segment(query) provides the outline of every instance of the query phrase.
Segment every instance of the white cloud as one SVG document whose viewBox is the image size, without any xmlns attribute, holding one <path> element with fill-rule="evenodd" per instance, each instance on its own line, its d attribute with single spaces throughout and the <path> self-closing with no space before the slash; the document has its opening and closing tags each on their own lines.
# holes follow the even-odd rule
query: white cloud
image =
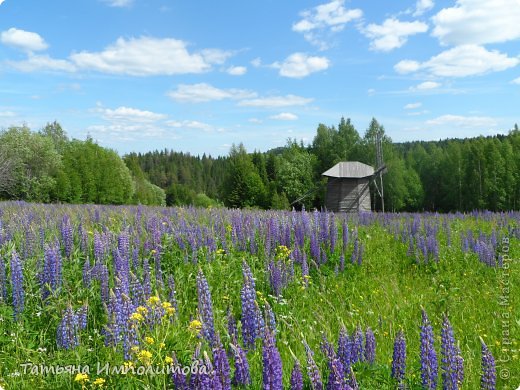
<svg viewBox="0 0 520 390">
<path fill-rule="evenodd" d="M 359 9 L 346 9 L 344 6 L 344 0 L 333 0 L 331 2 L 319 5 L 313 8 L 300 13 L 301 19 L 292 26 L 293 31 L 305 34 L 304 38 L 312 44 L 318 46 L 323 49 L 327 48 L 327 44 L 322 37 L 327 34 L 338 32 L 344 29 L 345 25 L 351 21 L 362 18 L 363 12 Z"/>
<path fill-rule="evenodd" d="M 330 62 L 326 57 L 310 56 L 304 53 L 293 53 L 284 60 L 281 64 L 277 62 L 271 66 L 278 69 L 281 76 L 292 78 L 304 78 L 312 73 L 324 70 L 328 68 Z"/>
<path fill-rule="evenodd" d="M 18 29 L 14 28 L 10 28 L 0 34 L 0 41 L 5 45 L 14 47 L 23 50 L 31 52 L 34 51 L 39 51 L 47 49 L 48 45 L 45 41 L 40 35 L 36 33 Z"/>
<path fill-rule="evenodd" d="M 79 68 L 114 74 L 124 74 L 138 76 L 169 75 L 206 72 L 210 70 L 213 64 L 221 64 L 232 54 L 218 49 L 207 49 L 193 53 L 188 52 L 186 43 L 180 40 L 169 38 L 140 37 L 127 39 L 121 38 L 101 52 L 81 52 L 72 54 L 70 58 Z"/>
<path fill-rule="evenodd" d="M 281 120 L 288 121 L 297 120 L 298 118 L 298 116 L 294 114 L 287 112 L 283 112 L 281 113 L 276 115 L 270 116 L 270 119 Z"/>
<path fill-rule="evenodd" d="M 380 25 L 374 24 L 370 24 L 361 30 L 364 35 L 371 39 L 370 48 L 377 51 L 389 51 L 403 46 L 407 41 L 409 36 L 428 31 L 428 25 L 420 21 L 408 22 L 402 22 L 394 18 L 388 18 Z"/>
<path fill-rule="evenodd" d="M 262 64 L 261 58 L 258 57 L 256 58 L 251 61 L 251 65 L 253 65 L 255 67 L 260 67 Z"/>
<path fill-rule="evenodd" d="M 435 25 L 433 32 L 433 36 L 437 37 L 442 44 L 448 45 L 477 44 L 499 43 L 520 38 L 520 0 L 457 0 L 455 6 L 443 9 L 435 15 L 432 19 Z"/>
<path fill-rule="evenodd" d="M 259 124 L 263 123 L 263 121 L 257 118 L 252 118 L 248 119 L 248 122 L 252 123 Z"/>
<path fill-rule="evenodd" d="M 420 63 L 416 61 L 408 60 L 402 60 L 394 66 L 394 70 L 399 73 L 402 74 L 409 73 L 417 71 L 420 67 Z"/>
<path fill-rule="evenodd" d="M 520 64 L 520 58 L 509 57 L 505 54 L 501 53 L 496 50 L 490 51 L 481 46 L 473 45 L 461 45 L 445 51 L 425 62 L 421 63 L 414 61 L 404 60 L 395 65 L 394 68 L 398 73 L 409 73 L 423 70 L 434 76 L 445 77 L 462 77 L 480 75 L 491 72 L 502 71 Z"/>
<path fill-rule="evenodd" d="M 12 111 L 0 111 L 0 117 L 7 118 L 15 117 L 17 115 Z"/>
<path fill-rule="evenodd" d="M 122 106 L 115 109 L 101 108 L 96 110 L 101 113 L 104 119 L 114 122 L 122 121 L 139 122 L 153 122 L 161 120 L 166 118 L 166 115 L 143 110 Z"/>
<path fill-rule="evenodd" d="M 520 85 L 520 77 L 517 78 L 512 81 L 513 85 L 514 84 Z"/>
<path fill-rule="evenodd" d="M 433 8 L 435 4 L 433 0 L 418 0 L 416 3 L 415 11 L 412 16 L 420 16 L 422 15 Z"/>
<path fill-rule="evenodd" d="M 247 68 L 243 66 L 230 66 L 226 71 L 228 74 L 238 76 L 244 75 L 247 71 Z"/>
<path fill-rule="evenodd" d="M 69 72 L 74 72 L 78 69 L 72 63 L 66 60 L 58 59 L 54 59 L 46 55 L 36 55 L 30 54 L 26 60 L 18 61 L 6 61 L 7 64 L 17 70 L 23 72 L 46 71 Z"/>
<path fill-rule="evenodd" d="M 432 81 L 425 81 L 412 88 L 412 89 L 421 90 L 429 90 L 438 88 L 442 85 L 440 83 Z"/>
<path fill-rule="evenodd" d="M 212 101 L 217 101 L 227 99 L 243 99 L 256 97 L 256 93 L 251 91 L 239 89 L 220 89 L 206 83 L 190 84 L 180 84 L 176 90 L 170 91 L 166 94 L 177 102 L 186 103 L 196 103 Z"/>
<path fill-rule="evenodd" d="M 466 116 L 446 114 L 433 119 L 426 121 L 426 125 L 437 126 L 452 126 L 464 128 L 484 128 L 488 129 L 497 126 L 497 122 L 494 118 L 482 116 Z"/>
<path fill-rule="evenodd" d="M 178 128 L 193 129 L 207 131 L 211 131 L 215 128 L 212 125 L 205 123 L 197 121 L 190 120 L 186 120 L 180 121 L 171 120 L 166 122 L 167 125 L 171 127 Z"/>
<path fill-rule="evenodd" d="M 302 106 L 308 104 L 314 100 L 311 98 L 305 98 L 300 96 L 292 95 L 287 95 L 285 96 L 273 96 L 261 98 L 241 100 L 238 104 L 240 106 L 254 107 L 269 108 L 286 107 L 295 106 Z"/>
<path fill-rule="evenodd" d="M 6 0 L 0 0 L 0 6 L 4 1 Z"/>
<path fill-rule="evenodd" d="M 418 108 L 422 106 L 422 103 L 418 102 L 414 103 L 410 103 L 405 105 L 404 108 L 405 109 L 414 109 Z"/>
<path fill-rule="evenodd" d="M 134 0 L 103 0 L 103 2 L 112 7 L 128 7 L 132 5 L 133 1 Z"/>
</svg>

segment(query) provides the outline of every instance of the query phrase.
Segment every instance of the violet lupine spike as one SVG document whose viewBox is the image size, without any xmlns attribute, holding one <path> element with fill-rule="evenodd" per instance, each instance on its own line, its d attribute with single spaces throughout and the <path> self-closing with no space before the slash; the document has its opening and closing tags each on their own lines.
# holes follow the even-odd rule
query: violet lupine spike
<svg viewBox="0 0 520 390">
<path fill-rule="evenodd" d="M 213 310 L 211 298 L 211 294 L 208 283 L 201 269 L 200 268 L 197 277 L 198 308 L 201 316 L 202 324 L 202 334 L 205 339 L 213 346 L 215 342 L 215 338 L 214 321 Z"/>
<path fill-rule="evenodd" d="M 457 382 L 459 386 L 459 388 L 461 387 L 464 381 L 465 372 L 464 371 L 464 360 L 459 346 L 457 344 L 456 349 L 456 368 Z"/>
<path fill-rule="evenodd" d="M 62 220 L 60 228 L 65 255 L 69 259 L 71 255 L 73 250 L 73 229 L 68 215 L 65 215 Z"/>
<path fill-rule="evenodd" d="M 303 390 L 303 376 L 300 365 L 298 361 L 299 360 L 295 360 L 294 366 L 291 372 L 290 381 L 290 389 L 293 390 Z"/>
<path fill-rule="evenodd" d="M 82 307 L 77 310 L 75 314 L 77 319 L 77 323 L 80 330 L 85 329 L 87 325 L 88 315 L 88 305 L 85 303 Z"/>
<path fill-rule="evenodd" d="M 348 225 L 346 219 L 343 219 L 342 228 L 342 234 L 343 252 L 347 251 L 346 250 L 349 242 L 349 238 Z"/>
<path fill-rule="evenodd" d="M 304 340 L 304 346 L 306 351 L 307 359 L 307 373 L 310 380 L 311 388 L 314 390 L 323 390 L 323 383 L 319 369 L 313 358 L 314 353 L 313 352 Z"/>
<path fill-rule="evenodd" d="M 7 286 L 6 269 L 4 261 L 1 257 L 0 259 L 0 303 L 5 302 L 7 299 Z M 1 241 L 0 244 L 1 246 Z"/>
<path fill-rule="evenodd" d="M 76 347 L 79 345 L 79 341 L 78 332 L 79 326 L 77 318 L 71 306 L 69 306 L 63 311 L 62 319 L 57 329 L 57 343 L 58 347 L 68 350 Z"/>
<path fill-rule="evenodd" d="M 355 331 L 352 336 L 351 353 L 351 364 L 363 361 L 363 331 L 362 331 L 360 326 L 358 325 Z"/>
<path fill-rule="evenodd" d="M 237 322 L 230 308 L 228 306 L 226 318 L 227 316 L 227 326 L 228 334 L 230 338 L 233 343 L 237 343 L 238 341 L 238 333 Z"/>
<path fill-rule="evenodd" d="M 173 361 L 172 364 L 173 368 L 171 372 L 172 381 L 174 386 L 174 390 L 188 390 L 186 376 L 182 371 L 182 367 L 181 367 L 175 354 L 175 352 L 172 352 L 172 356 L 171 356 Z"/>
<path fill-rule="evenodd" d="M 344 367 L 346 371 L 349 371 L 352 362 L 351 359 L 351 342 L 349 336 L 345 327 L 343 326 L 341 329 L 339 334 L 337 354 Z"/>
<path fill-rule="evenodd" d="M 327 390 L 345 390 L 347 386 L 347 382 L 345 376 L 345 369 L 343 365 L 335 352 L 334 348 L 323 334 L 322 346 L 322 350 L 328 360 L 329 375 L 326 387 Z"/>
<path fill-rule="evenodd" d="M 259 336 L 258 332 L 259 322 L 258 313 L 256 305 L 256 295 L 255 284 L 251 270 L 244 260 L 242 269 L 243 273 L 243 285 L 241 291 L 242 317 L 241 321 L 242 323 L 242 335 L 244 344 L 246 348 L 254 348 L 255 343 L 255 339 Z"/>
<path fill-rule="evenodd" d="M 442 379 L 443 381 L 442 386 L 444 390 L 458 390 L 458 381 L 459 377 L 458 372 L 458 363 L 457 359 L 458 351 L 456 345 L 452 327 L 447 316 L 445 314 L 443 321 L 441 333 L 441 354 L 442 358 L 441 361 Z"/>
<path fill-rule="evenodd" d="M 369 363 L 370 364 L 374 364 L 375 362 L 376 348 L 376 342 L 374 334 L 370 327 L 369 326 L 366 330 L 365 335 L 365 339 L 364 358 L 365 362 Z"/>
<path fill-rule="evenodd" d="M 422 384 L 425 389 L 430 390 L 436 389 L 438 376 L 438 365 L 437 356 L 434 345 L 434 334 L 433 329 L 424 309 L 422 312 L 422 324 L 420 334 L 421 344 L 420 349 L 421 371 Z"/>
<path fill-rule="evenodd" d="M 231 378 L 229 361 L 226 352 L 222 346 L 220 339 L 217 333 L 216 338 L 216 346 L 213 350 L 213 354 L 215 374 L 217 380 L 222 390 L 231 390 Z"/>
<path fill-rule="evenodd" d="M 399 330 L 399 331 L 395 339 L 394 346 L 392 364 L 392 376 L 397 382 L 399 388 L 403 388 L 404 384 L 405 375 L 406 369 L 406 342 L 403 330 Z"/>
<path fill-rule="evenodd" d="M 240 386 L 247 386 L 251 384 L 251 377 L 250 372 L 249 365 L 245 351 L 237 344 L 230 344 L 231 348 L 233 352 L 235 364 L 235 370 L 232 382 L 233 385 Z"/>
<path fill-rule="evenodd" d="M 264 308 L 265 318 L 266 330 L 272 333 L 272 334 L 275 339 L 275 343 L 276 341 L 276 335 L 277 331 L 276 326 L 276 319 L 273 311 L 270 305 L 266 302 L 265 303 Z"/>
<path fill-rule="evenodd" d="M 282 375 L 282 363 L 280 355 L 275 343 L 274 338 L 271 332 L 265 331 L 262 355 L 263 369 L 263 390 L 283 390 Z"/>
<path fill-rule="evenodd" d="M 168 278 L 168 297 L 169 301 L 175 309 L 175 312 L 177 316 L 178 310 L 178 305 L 176 297 L 176 286 L 175 281 L 173 275 L 169 275 Z"/>
<path fill-rule="evenodd" d="M 481 340 L 481 349 L 482 353 L 481 364 L 482 369 L 481 378 L 481 390 L 496 390 L 496 371 L 495 360 L 492 354 L 482 339 Z"/>
<path fill-rule="evenodd" d="M 46 300 L 52 293 L 61 286 L 62 278 L 62 264 L 60 252 L 57 247 L 47 247 L 45 250 L 42 269 L 39 276 L 42 296 L 42 300 Z"/>
<path fill-rule="evenodd" d="M 22 313 L 24 308 L 25 296 L 23 284 L 24 282 L 22 265 L 19 257 L 16 251 L 13 250 L 10 266 L 11 270 L 12 299 L 14 311 L 14 320 L 17 321 Z"/>
</svg>

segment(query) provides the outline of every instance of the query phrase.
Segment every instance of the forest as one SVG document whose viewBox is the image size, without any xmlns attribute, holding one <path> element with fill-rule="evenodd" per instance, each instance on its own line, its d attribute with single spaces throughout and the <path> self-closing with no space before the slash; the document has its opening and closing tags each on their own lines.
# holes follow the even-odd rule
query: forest
<svg viewBox="0 0 520 390">
<path fill-rule="evenodd" d="M 69 138 L 58 122 L 50 123 L 36 133 L 25 126 L 8 128 L 0 133 L 0 198 L 42 202 L 165 205 L 225 206 L 235 208 L 285 209 L 322 208 L 326 181 L 320 174 L 340 161 L 358 161 L 375 166 L 375 140 L 378 135 L 382 137 L 384 161 L 389 171 L 384 177 L 386 211 L 431 211 L 448 212 L 477 210 L 518 210 L 520 206 L 520 132 L 517 124 L 505 135 L 448 140 L 394 143 L 377 120 L 373 118 L 362 136 L 349 119 L 341 118 L 337 126 L 318 125 L 313 141 L 307 145 L 298 140 L 288 139 L 286 146 L 264 152 L 248 152 L 242 144 L 233 145 L 228 156 L 213 157 L 209 155 L 197 156 L 168 149 L 143 153 L 131 153 L 121 158 L 116 151 L 101 147 L 91 137 L 83 141 Z M 373 210 L 381 209 L 380 199 L 373 197 Z"/>
</svg>

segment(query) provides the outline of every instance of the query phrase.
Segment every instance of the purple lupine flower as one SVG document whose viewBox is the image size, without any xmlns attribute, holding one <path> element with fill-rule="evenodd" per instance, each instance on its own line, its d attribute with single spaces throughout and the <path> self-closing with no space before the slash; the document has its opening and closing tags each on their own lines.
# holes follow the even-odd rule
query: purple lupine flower
<svg viewBox="0 0 520 390">
<path fill-rule="evenodd" d="M 242 269 L 243 273 L 243 285 L 241 291 L 242 315 L 242 335 L 244 344 L 246 348 L 254 348 L 255 339 L 259 336 L 257 332 L 259 319 L 256 307 L 256 295 L 255 284 L 251 270 L 244 260 Z"/>
<path fill-rule="evenodd" d="M 73 248 L 73 229 L 68 215 L 64 215 L 60 227 L 62 239 L 65 255 L 68 259 L 71 256 Z"/>
<path fill-rule="evenodd" d="M 83 284 L 87 289 L 90 288 L 92 276 L 91 273 L 92 269 L 91 268 L 89 257 L 87 256 L 82 269 Z"/>
<path fill-rule="evenodd" d="M 233 352 L 235 363 L 235 370 L 233 378 L 232 383 L 237 386 L 247 386 L 251 384 L 251 377 L 250 372 L 249 365 L 245 351 L 237 344 L 229 344 Z"/>
<path fill-rule="evenodd" d="M 346 219 L 343 219 L 342 226 L 342 236 L 343 248 L 343 252 L 345 252 L 347 248 L 349 240 L 348 224 L 347 223 Z"/>
<path fill-rule="evenodd" d="M 460 387 L 461 387 L 463 382 L 464 382 L 464 374 L 465 376 L 464 369 L 464 359 L 463 359 L 461 351 L 458 345 L 456 345 L 456 370 L 457 382 L 459 386 Z"/>
<path fill-rule="evenodd" d="M 432 390 L 436 389 L 437 385 L 438 371 L 438 367 L 437 356 L 434 345 L 434 334 L 433 329 L 425 311 L 426 310 L 422 310 L 422 323 L 420 335 L 421 337 L 420 356 L 421 364 L 421 372 L 422 384 L 425 389 Z"/>
<path fill-rule="evenodd" d="M 214 365 L 215 373 L 221 389 L 224 390 L 231 390 L 231 384 L 230 367 L 228 358 L 226 352 L 222 346 L 220 339 L 217 333 L 216 338 L 216 346 L 213 350 Z"/>
<path fill-rule="evenodd" d="M 79 326 L 77 318 L 70 304 L 63 312 L 62 319 L 57 329 L 57 343 L 58 347 L 68 350 L 76 347 L 79 345 L 79 341 L 78 332 Z"/>
<path fill-rule="evenodd" d="M 145 295 L 143 286 L 137 277 L 132 273 L 130 273 L 130 293 L 133 305 L 136 307 L 144 304 L 145 300 Z"/>
<path fill-rule="evenodd" d="M 351 263 L 354 264 L 357 262 L 359 249 L 359 241 L 356 236 L 356 238 L 354 241 L 354 245 L 353 250 L 351 256 Z"/>
<path fill-rule="evenodd" d="M 308 287 L 309 277 L 309 269 L 307 261 L 307 257 L 305 252 L 303 252 L 302 255 L 302 276 L 306 287 Z"/>
<path fill-rule="evenodd" d="M 4 261 L 1 257 L 0 260 L 0 303 L 5 302 L 7 299 L 7 287 L 6 270 Z"/>
<path fill-rule="evenodd" d="M 328 360 L 329 371 L 329 375 L 326 387 L 327 390 L 346 390 L 347 386 L 347 382 L 345 376 L 345 369 L 343 365 L 334 350 L 334 347 L 328 342 L 327 338 L 323 334 L 322 349 Z"/>
<path fill-rule="evenodd" d="M 85 329 L 87 325 L 88 313 L 88 305 L 85 303 L 82 307 L 77 310 L 75 314 L 77 319 L 77 323 L 80 330 Z"/>
<path fill-rule="evenodd" d="M 294 366 L 292 372 L 291 370 L 290 383 L 290 389 L 293 390 L 303 390 L 303 376 L 300 365 L 298 361 L 299 360 L 295 360 Z"/>
<path fill-rule="evenodd" d="M 145 257 L 143 260 L 143 287 L 146 300 L 147 299 L 151 297 L 152 291 L 150 273 L 150 268 L 148 259 Z"/>
<path fill-rule="evenodd" d="M 495 360 L 492 354 L 482 339 L 481 340 L 481 347 L 482 353 L 481 364 L 482 368 L 481 381 L 481 390 L 496 390 L 496 373 Z"/>
<path fill-rule="evenodd" d="M 358 325 L 353 335 L 352 334 L 351 355 L 351 363 L 353 364 L 354 363 L 363 361 L 363 332 L 360 326 Z"/>
<path fill-rule="evenodd" d="M 458 390 L 458 366 L 457 357 L 458 353 L 456 345 L 452 327 L 447 316 L 445 314 L 443 321 L 441 333 L 441 352 L 442 358 L 441 363 L 443 386 L 443 390 Z"/>
<path fill-rule="evenodd" d="M 42 295 L 42 300 L 46 300 L 49 296 L 53 292 L 61 286 L 62 280 L 62 266 L 61 255 L 57 247 L 46 247 L 43 262 L 43 266 L 39 276 Z"/>
<path fill-rule="evenodd" d="M 361 265 L 362 263 L 363 254 L 364 250 L 364 245 L 362 244 L 360 244 L 358 249 L 356 261 L 358 265 Z"/>
<path fill-rule="evenodd" d="M 172 364 L 173 368 L 171 372 L 173 385 L 175 390 L 188 390 L 186 378 L 185 374 L 183 374 L 182 369 L 182 368 L 179 363 L 175 354 L 175 352 L 172 352 L 172 358 L 173 362 Z"/>
<path fill-rule="evenodd" d="M 23 284 L 24 280 L 23 275 L 22 265 L 19 257 L 15 250 L 13 250 L 10 266 L 11 266 L 11 273 L 12 295 L 12 299 L 14 311 L 14 320 L 17 321 L 24 308 L 24 303 L 25 297 Z"/>
<path fill-rule="evenodd" d="M 399 331 L 395 339 L 394 345 L 392 365 L 392 376 L 397 382 L 400 389 L 404 386 L 403 382 L 405 377 L 406 365 L 406 342 L 403 330 L 399 330 Z"/>
<path fill-rule="evenodd" d="M 276 332 L 277 334 L 276 325 L 276 319 L 273 311 L 270 305 L 266 302 L 265 301 L 264 308 L 265 318 L 266 330 L 272 333 L 272 334 L 276 342 Z"/>
<path fill-rule="evenodd" d="M 343 251 L 340 256 L 340 264 L 339 269 L 342 273 L 344 271 L 345 267 L 345 256 Z"/>
<path fill-rule="evenodd" d="M 262 356 L 263 368 L 263 390 L 283 390 L 282 377 L 282 363 L 280 355 L 275 343 L 274 338 L 271 332 L 267 331 L 264 336 Z"/>
<path fill-rule="evenodd" d="M 374 334 L 370 327 L 369 326 L 366 330 L 365 337 L 365 346 L 364 353 L 365 361 L 370 364 L 374 364 L 375 360 L 376 348 L 376 342 Z"/>
<path fill-rule="evenodd" d="M 337 354 L 346 371 L 349 371 L 351 364 L 351 342 L 348 334 L 346 329 L 343 325 L 339 334 L 338 343 L 338 347 Z"/>
<path fill-rule="evenodd" d="M 214 345 L 215 341 L 214 318 L 211 298 L 211 294 L 208 283 L 201 269 L 200 268 L 197 277 L 198 308 L 201 316 L 202 324 L 202 334 L 205 339 L 211 344 L 209 345 Z"/>
<path fill-rule="evenodd" d="M 319 369 L 315 362 L 313 357 L 314 353 L 313 352 L 304 340 L 304 346 L 306 350 L 307 360 L 307 371 L 311 386 L 312 390 L 323 390 L 323 384 Z"/>
<path fill-rule="evenodd" d="M 238 334 L 237 323 L 235 318 L 230 308 L 231 307 L 228 307 L 227 312 L 227 324 L 228 334 L 232 342 L 237 343 L 238 338 Z"/>
<path fill-rule="evenodd" d="M 335 219 L 334 214 L 331 214 L 330 223 L 329 237 L 330 245 L 330 253 L 334 253 L 336 245 L 337 238 L 338 232 L 338 228 Z"/>
</svg>

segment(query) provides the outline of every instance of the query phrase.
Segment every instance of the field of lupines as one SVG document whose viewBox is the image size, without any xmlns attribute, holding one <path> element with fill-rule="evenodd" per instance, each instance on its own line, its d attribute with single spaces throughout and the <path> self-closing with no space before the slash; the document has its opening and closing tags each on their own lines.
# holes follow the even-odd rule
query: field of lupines
<svg viewBox="0 0 520 390">
<path fill-rule="evenodd" d="M 214 209 L 41 205 L 12 202 L 0 204 L 0 386 L 9 389 L 121 388 L 227 389 L 231 388 L 274 389 L 423 389 L 516 389 L 520 383 L 519 337 L 520 333 L 520 213 L 424 214 L 362 214 L 358 216 L 320 212 L 285 212 Z"/>
</svg>

